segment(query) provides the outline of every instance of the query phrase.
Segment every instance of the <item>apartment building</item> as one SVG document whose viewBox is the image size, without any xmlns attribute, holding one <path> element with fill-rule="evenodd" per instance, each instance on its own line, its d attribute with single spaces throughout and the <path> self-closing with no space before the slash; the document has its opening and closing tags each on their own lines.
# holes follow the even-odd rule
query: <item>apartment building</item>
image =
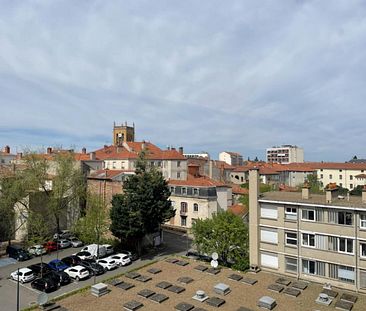
<svg viewBox="0 0 366 311">
<path fill-rule="evenodd" d="M 226 151 L 219 153 L 219 160 L 225 162 L 230 165 L 235 166 L 242 166 L 243 164 L 243 156 L 240 154 L 236 152 L 231 152 Z"/>
<path fill-rule="evenodd" d="M 267 148 L 266 151 L 266 156 L 267 162 L 279 163 L 282 164 L 295 163 L 299 163 L 304 162 L 304 150 L 301 148 L 297 146 L 291 145 L 284 145 L 280 146 L 275 146 L 271 148 Z"/>
<path fill-rule="evenodd" d="M 334 286 L 351 290 L 366 292 L 366 192 L 360 197 L 343 198 L 337 196 L 337 187 L 327 190 L 325 195 L 310 194 L 308 188 L 303 188 L 301 192 L 269 192 L 259 196 L 259 172 L 254 167 L 249 174 L 250 183 L 249 208 L 250 265 L 254 267 L 306 280 L 324 283 L 330 283 Z"/>
<path fill-rule="evenodd" d="M 16 157 L 16 155 L 12 154 L 9 146 L 5 146 L 1 152 L 0 150 L 0 165 L 7 165 L 11 163 Z"/>
</svg>

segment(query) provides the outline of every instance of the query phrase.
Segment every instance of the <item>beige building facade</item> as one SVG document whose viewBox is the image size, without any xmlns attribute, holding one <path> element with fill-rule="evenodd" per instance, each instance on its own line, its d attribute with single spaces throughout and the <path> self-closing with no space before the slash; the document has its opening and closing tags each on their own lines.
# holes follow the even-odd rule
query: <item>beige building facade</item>
<svg viewBox="0 0 366 311">
<path fill-rule="evenodd" d="M 259 196 L 258 189 L 258 170 L 250 170 L 250 222 L 249 226 L 250 234 L 250 265 L 261 269 L 275 272 L 305 280 L 331 284 L 337 287 L 352 290 L 366 292 L 366 192 L 363 193 L 363 197 L 352 197 L 348 200 L 339 200 L 336 191 L 327 191 L 326 195 L 317 195 L 309 194 L 309 189 L 303 188 L 302 193 L 270 192 Z"/>
</svg>

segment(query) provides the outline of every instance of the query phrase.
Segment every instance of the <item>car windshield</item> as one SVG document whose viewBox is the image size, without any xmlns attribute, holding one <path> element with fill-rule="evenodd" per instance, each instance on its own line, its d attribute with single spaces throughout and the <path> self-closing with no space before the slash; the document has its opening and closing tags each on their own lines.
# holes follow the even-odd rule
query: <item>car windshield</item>
<svg viewBox="0 0 366 311">
<path fill-rule="evenodd" d="M 60 266 L 64 266 L 64 263 L 62 262 L 57 262 L 56 261 L 55 266 L 59 267 Z"/>
<path fill-rule="evenodd" d="M 81 268 L 80 273 L 83 273 L 87 271 L 86 269 L 82 269 Z"/>
<path fill-rule="evenodd" d="M 29 272 L 25 272 L 24 275 L 24 276 L 28 276 L 32 275 L 32 271 L 27 271 Z"/>
</svg>

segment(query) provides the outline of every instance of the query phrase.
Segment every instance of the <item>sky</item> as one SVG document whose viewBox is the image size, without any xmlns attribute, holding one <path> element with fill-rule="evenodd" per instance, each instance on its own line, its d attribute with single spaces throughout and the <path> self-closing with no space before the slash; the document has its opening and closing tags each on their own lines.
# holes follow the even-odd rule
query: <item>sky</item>
<svg viewBox="0 0 366 311">
<path fill-rule="evenodd" d="M 90 151 L 112 142 L 113 122 L 135 124 L 137 141 L 150 141 L 163 148 L 169 145 L 177 147 L 183 146 L 186 153 L 208 151 L 212 158 L 218 158 L 218 153 L 225 150 L 239 152 L 245 157 L 265 159 L 265 149 L 276 145 L 291 144 L 303 147 L 306 161 L 347 161 L 355 155 L 366 159 L 365 141 L 366 86 L 366 2 L 350 0 L 315 1 L 285 0 L 260 1 L 254 0 L 192 0 L 56 1 L 1 0 L 0 5 L 0 147 L 10 145 L 15 152 L 25 148 L 37 148 L 51 146 L 80 149 L 85 146 Z"/>
</svg>

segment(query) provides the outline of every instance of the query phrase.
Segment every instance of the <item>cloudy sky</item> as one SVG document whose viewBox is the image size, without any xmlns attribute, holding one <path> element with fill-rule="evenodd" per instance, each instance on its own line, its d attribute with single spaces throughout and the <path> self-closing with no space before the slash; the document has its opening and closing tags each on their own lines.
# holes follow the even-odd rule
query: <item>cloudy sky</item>
<svg viewBox="0 0 366 311">
<path fill-rule="evenodd" d="M 8 144 L 14 149 L 52 145 L 92 149 L 111 143 L 112 122 L 136 124 L 137 140 L 148 140 L 162 147 L 169 145 L 184 146 L 186 152 L 209 151 L 214 158 L 223 150 L 240 152 L 245 156 L 264 158 L 265 148 L 281 144 L 295 144 L 304 148 L 306 160 L 346 161 L 354 155 L 366 157 L 365 141 L 366 87 L 366 2 L 361 0 L 328 1 L 274 0 L 270 1 L 244 0 L 127 1 L 41 1 L 5 0 L 0 2 L 0 146 Z"/>
</svg>

